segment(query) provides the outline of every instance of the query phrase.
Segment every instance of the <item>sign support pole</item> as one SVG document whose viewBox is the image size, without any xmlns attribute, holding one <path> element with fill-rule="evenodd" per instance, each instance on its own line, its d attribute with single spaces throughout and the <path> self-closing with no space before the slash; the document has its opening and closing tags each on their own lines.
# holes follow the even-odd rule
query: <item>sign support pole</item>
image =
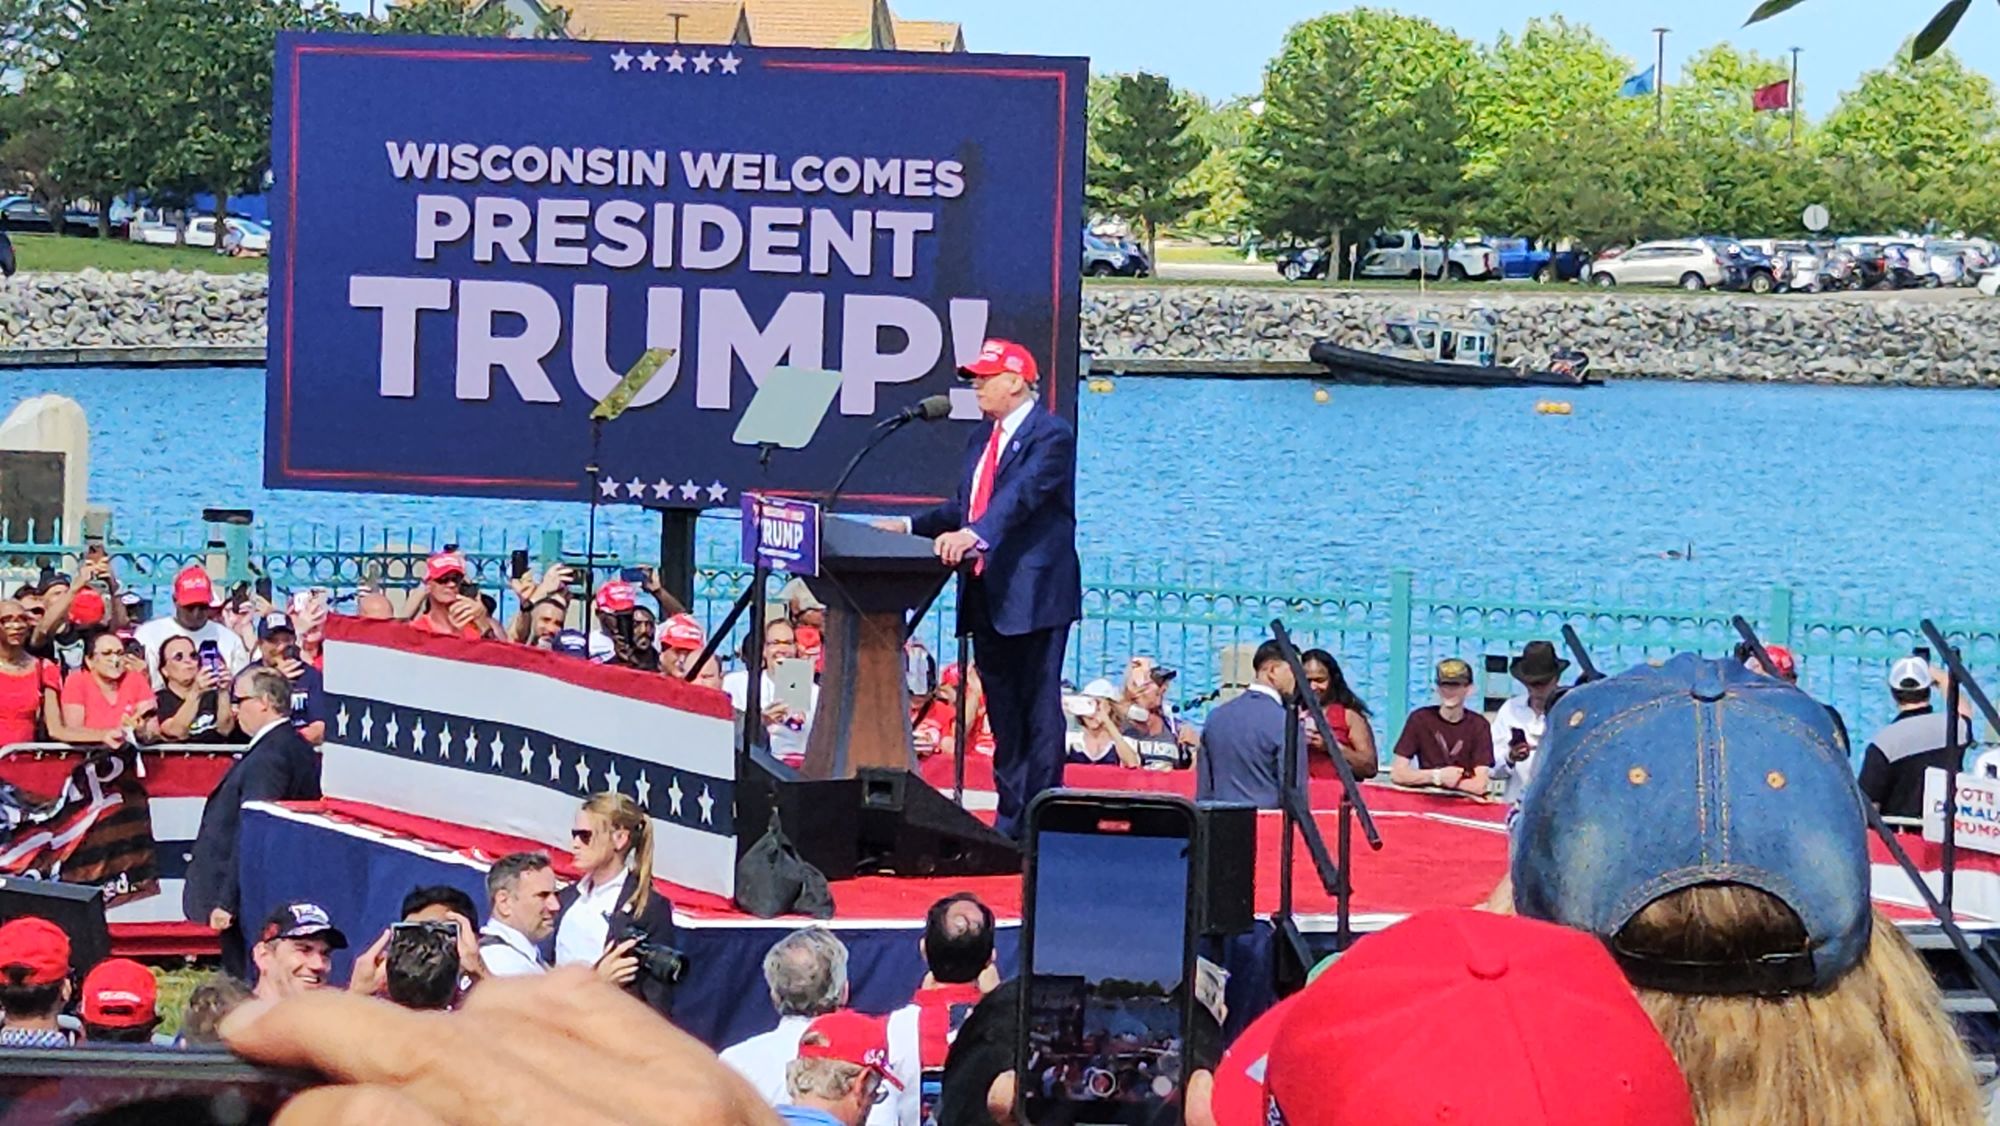
<svg viewBox="0 0 2000 1126">
<path fill-rule="evenodd" d="M 696 533 L 699 510 L 684 508 L 663 508 L 661 512 L 661 528 L 658 579 L 662 588 L 692 612 L 695 606 L 696 569 Z"/>
</svg>

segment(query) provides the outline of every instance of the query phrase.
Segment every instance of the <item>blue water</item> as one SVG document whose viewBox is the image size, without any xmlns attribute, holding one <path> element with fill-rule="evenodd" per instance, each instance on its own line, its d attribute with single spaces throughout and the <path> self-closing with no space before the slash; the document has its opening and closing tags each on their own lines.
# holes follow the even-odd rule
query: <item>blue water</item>
<svg viewBox="0 0 2000 1126">
<path fill-rule="evenodd" d="M 1337 387 L 1318 405 L 1308 382 L 1134 379 L 1080 399 L 1079 504 L 1085 557 L 1142 565 L 1210 564 L 1226 572 L 1302 569 L 1361 582 L 1406 567 L 1424 580 L 1480 583 L 1685 582 L 1752 595 L 1782 582 L 1821 598 L 1861 596 L 1871 602 L 1916 597 L 1935 607 L 1989 604 L 1988 516 L 2000 509 L 1993 436 L 2000 433 L 2000 393 L 1635 382 L 1568 394 L 1573 416 L 1536 414 L 1537 392 Z M 57 369 L 0 372 L 0 402 L 53 391 L 81 402 L 94 430 L 91 500 L 114 510 L 122 532 L 196 521 L 203 506 L 250 507 L 263 522 L 420 529 L 471 544 L 480 529 L 521 537 L 543 526 L 582 532 L 583 505 L 264 490 L 261 482 L 264 375 L 256 370 Z M 600 527 L 644 546 L 657 543 L 655 518 L 614 507 Z M 1661 555 L 1693 544 L 1692 562 Z M 720 541 L 734 526 L 720 519 L 710 534 Z"/>
</svg>

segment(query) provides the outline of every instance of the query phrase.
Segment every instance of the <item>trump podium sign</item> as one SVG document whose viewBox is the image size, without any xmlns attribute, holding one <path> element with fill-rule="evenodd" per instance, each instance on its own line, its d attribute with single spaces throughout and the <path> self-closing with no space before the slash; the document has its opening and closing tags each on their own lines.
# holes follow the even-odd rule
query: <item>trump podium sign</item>
<svg viewBox="0 0 2000 1126">
<path fill-rule="evenodd" d="M 988 335 L 1021 341 L 1039 360 L 1048 405 L 1072 417 L 1076 361 L 1086 63 L 1082 60 L 562 41 L 460 40 L 309 34 L 279 38 L 273 128 L 274 205 L 265 481 L 267 486 L 581 500 L 589 494 L 590 411 L 649 347 L 672 353 L 624 415 L 602 429 L 600 500 L 695 506 L 734 504 L 740 490 L 823 491 L 875 422 L 951 385 Z M 732 442 L 733 427 L 765 374 L 780 366 L 838 371 L 841 387 L 806 449 L 769 451 Z M 919 503 L 950 487 L 969 421 L 900 434 L 897 454 L 862 467 L 850 495 L 884 504 Z M 962 388 L 954 418 L 977 417 Z"/>
</svg>

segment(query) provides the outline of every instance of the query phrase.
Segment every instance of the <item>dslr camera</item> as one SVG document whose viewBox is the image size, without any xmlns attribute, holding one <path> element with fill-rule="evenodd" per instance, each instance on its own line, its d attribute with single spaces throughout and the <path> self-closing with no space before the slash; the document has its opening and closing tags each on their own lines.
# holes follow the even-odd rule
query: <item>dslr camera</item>
<svg viewBox="0 0 2000 1126">
<path fill-rule="evenodd" d="M 645 930 L 634 924 L 628 925 L 611 940 L 614 945 L 628 941 L 636 942 L 631 952 L 637 961 L 639 971 L 646 976 L 667 985 L 677 985 L 687 969 L 687 957 L 683 951 L 653 941 Z"/>
</svg>

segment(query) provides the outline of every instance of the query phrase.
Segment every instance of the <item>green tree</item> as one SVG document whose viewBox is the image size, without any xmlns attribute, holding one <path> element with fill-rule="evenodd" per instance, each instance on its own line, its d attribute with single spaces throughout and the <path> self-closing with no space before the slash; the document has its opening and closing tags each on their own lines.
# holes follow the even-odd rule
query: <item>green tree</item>
<svg viewBox="0 0 2000 1126">
<path fill-rule="evenodd" d="M 1995 147 L 2000 144 L 2000 115 L 1993 84 L 1985 76 L 1965 68 L 1951 52 L 1945 50 L 1919 63 L 1900 51 L 1888 66 L 1865 74 L 1856 88 L 1847 93 L 1817 133 L 1821 153 L 1871 167 L 1883 174 L 1891 195 L 1905 207 L 1900 226 L 1916 226 L 1930 219 L 1961 226 L 1974 220 L 1964 206 L 1966 184 L 1990 182 L 1996 171 Z"/>
<path fill-rule="evenodd" d="M 1635 123 L 1629 114 L 1616 111 L 1543 124 L 1520 134 L 1514 146 L 1515 156 L 1502 163 L 1486 181 L 1481 220 L 1489 229 L 1510 231 L 1542 240 L 1570 239 L 1593 250 L 1689 230 L 1695 225 L 1695 211 L 1707 189 L 1693 177 L 1687 155 L 1679 144 Z"/>
<path fill-rule="evenodd" d="M 1683 68 L 1679 82 L 1667 89 L 1666 108 L 1669 133 L 1679 137 L 1711 139 L 1740 144 L 1773 146 L 1785 143 L 1789 132 L 1789 113 L 1753 110 L 1753 90 L 1789 78 L 1789 62 L 1740 51 L 1725 43 L 1707 47 L 1690 58 Z M 1796 99 L 1802 91 L 1793 89 L 1792 97 Z"/>
<path fill-rule="evenodd" d="M 1248 206 L 1243 187 L 1241 158 L 1253 121 L 1250 98 L 1240 97 L 1215 105 L 1202 100 L 1190 130 L 1207 145 L 1207 153 L 1187 179 L 1189 189 L 1201 197 L 1201 202 L 1184 218 L 1185 227 L 1206 235 L 1242 235 L 1247 222 Z"/>
<path fill-rule="evenodd" d="M 377 23 L 375 29 L 386 33 L 416 35 L 450 35 L 484 37 L 503 37 L 520 31 L 538 38 L 559 37 L 566 28 L 567 9 L 557 4 L 546 5 L 539 23 L 532 28 L 516 28 L 515 18 L 506 5 L 485 0 L 402 0 L 388 8 L 386 15 Z"/>
<path fill-rule="evenodd" d="M 1102 207 L 1141 222 L 1149 256 L 1154 262 L 1158 226 L 1181 219 L 1202 201 L 1201 193 L 1190 190 L 1187 179 L 1207 154 L 1208 145 L 1191 131 L 1197 106 L 1186 96 L 1174 90 L 1164 77 L 1143 73 L 1117 76 L 1108 109 L 1096 138 L 1101 159 L 1091 165 L 1088 181 L 1089 195 Z"/>
<path fill-rule="evenodd" d="M 1468 159 L 1476 175 L 1495 169 L 1515 148 L 1515 141 L 1525 134 L 1542 135 L 1551 122 L 1599 122 L 1612 125 L 1629 120 L 1636 128 L 1649 117 L 1651 106 L 1642 100 L 1622 98 L 1618 92 L 1630 65 L 1589 28 L 1558 16 L 1530 19 L 1517 37 L 1501 31 L 1492 45 L 1479 52 L 1479 64 L 1468 73 L 1463 96 L 1469 129 Z"/>
<path fill-rule="evenodd" d="M 1462 190 L 1445 179 L 1454 165 L 1463 177 L 1462 140 L 1439 135 L 1446 122 L 1463 119 L 1454 83 L 1473 68 L 1471 44 L 1427 21 L 1363 7 L 1303 22 L 1290 30 L 1277 57 L 1267 66 L 1263 90 L 1264 113 L 1254 120 L 1241 166 L 1252 219 L 1265 234 L 1306 240 L 1331 239 L 1336 262 L 1342 260 L 1343 236 L 1438 213 L 1440 194 Z"/>
</svg>

